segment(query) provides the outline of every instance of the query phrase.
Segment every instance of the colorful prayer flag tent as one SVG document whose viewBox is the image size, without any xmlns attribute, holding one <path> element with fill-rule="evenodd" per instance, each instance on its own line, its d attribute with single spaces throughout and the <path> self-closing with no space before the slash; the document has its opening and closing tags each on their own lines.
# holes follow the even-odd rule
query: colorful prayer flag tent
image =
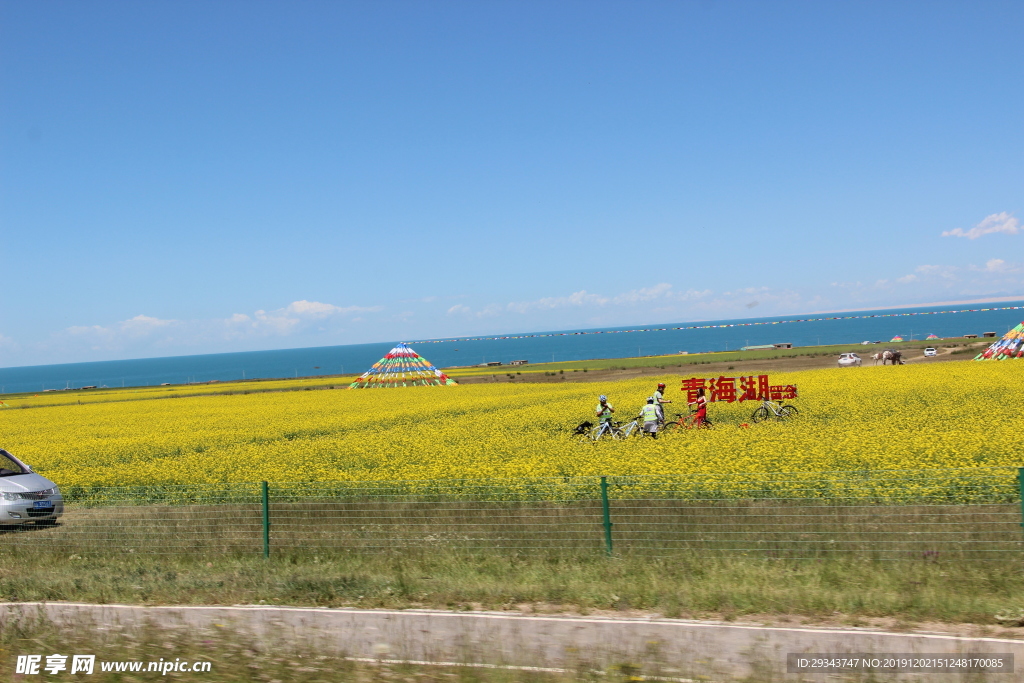
<svg viewBox="0 0 1024 683">
<path fill-rule="evenodd" d="M 902 337 L 898 335 L 897 335 L 890 340 L 890 342 L 900 342 L 904 341 Z"/>
<path fill-rule="evenodd" d="M 1001 360 L 1015 358 L 1024 358 L 1024 321 L 1005 334 L 1002 338 L 991 345 L 973 360 Z"/>
<path fill-rule="evenodd" d="M 399 343 L 396 347 L 350 384 L 349 388 L 382 388 L 425 385 L 443 386 L 457 383 L 435 367 L 404 343 Z"/>
<path fill-rule="evenodd" d="M 939 339 L 939 337 L 937 335 L 933 334 L 929 334 L 926 338 L 926 340 L 932 340 Z"/>
</svg>

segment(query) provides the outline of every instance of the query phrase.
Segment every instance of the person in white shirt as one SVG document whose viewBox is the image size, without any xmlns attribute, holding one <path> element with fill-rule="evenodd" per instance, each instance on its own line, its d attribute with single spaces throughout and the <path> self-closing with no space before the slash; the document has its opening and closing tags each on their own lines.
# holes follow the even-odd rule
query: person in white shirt
<svg viewBox="0 0 1024 683">
<path fill-rule="evenodd" d="M 658 383 L 656 392 L 653 394 L 654 402 L 658 412 L 658 420 L 660 424 L 664 424 L 665 421 L 663 405 L 673 401 L 664 398 L 664 392 L 666 387 L 665 383 Z"/>
</svg>

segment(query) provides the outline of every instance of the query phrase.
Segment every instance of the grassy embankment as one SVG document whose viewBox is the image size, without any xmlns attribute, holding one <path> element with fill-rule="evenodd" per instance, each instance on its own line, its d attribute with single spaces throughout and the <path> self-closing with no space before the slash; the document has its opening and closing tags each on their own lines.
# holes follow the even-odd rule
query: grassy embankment
<svg viewBox="0 0 1024 683">
<path fill-rule="evenodd" d="M 7 601 L 72 601 L 149 604 L 266 604 L 377 608 L 518 609 L 564 611 L 641 610 L 671 617 L 731 619 L 753 614 L 785 615 L 809 622 L 838 619 L 854 626 L 869 618 L 891 617 L 905 622 L 938 621 L 995 624 L 995 613 L 1023 607 L 1024 580 L 1017 562 L 1008 561 L 970 561 L 926 555 L 897 562 L 874 561 L 860 557 L 827 557 L 814 560 L 771 560 L 753 557 L 686 554 L 661 558 L 631 556 L 607 558 L 601 553 L 455 552 L 445 547 L 362 554 L 318 549 L 281 551 L 266 561 L 255 552 L 246 556 L 196 553 L 188 555 L 144 554 L 97 546 L 80 553 L 60 554 L 37 549 L 0 551 L 0 599 Z"/>
</svg>

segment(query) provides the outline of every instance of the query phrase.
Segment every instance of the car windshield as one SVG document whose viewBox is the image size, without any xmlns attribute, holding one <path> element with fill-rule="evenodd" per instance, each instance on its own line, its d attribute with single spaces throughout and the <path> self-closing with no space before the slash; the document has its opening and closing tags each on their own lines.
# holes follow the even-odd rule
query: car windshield
<svg viewBox="0 0 1024 683">
<path fill-rule="evenodd" d="M 4 453 L 0 452 L 0 477 L 11 476 L 25 474 L 26 470 L 20 465 L 9 457 Z"/>
</svg>

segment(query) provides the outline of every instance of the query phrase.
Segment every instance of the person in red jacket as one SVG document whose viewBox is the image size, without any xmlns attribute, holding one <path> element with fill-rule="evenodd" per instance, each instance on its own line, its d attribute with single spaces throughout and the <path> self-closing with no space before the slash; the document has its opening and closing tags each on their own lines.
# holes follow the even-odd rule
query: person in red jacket
<svg viewBox="0 0 1024 683">
<path fill-rule="evenodd" d="M 698 428 L 703 426 L 705 422 L 707 414 L 707 401 L 704 388 L 698 388 L 696 400 L 687 404 L 695 407 L 694 426 Z"/>
</svg>

